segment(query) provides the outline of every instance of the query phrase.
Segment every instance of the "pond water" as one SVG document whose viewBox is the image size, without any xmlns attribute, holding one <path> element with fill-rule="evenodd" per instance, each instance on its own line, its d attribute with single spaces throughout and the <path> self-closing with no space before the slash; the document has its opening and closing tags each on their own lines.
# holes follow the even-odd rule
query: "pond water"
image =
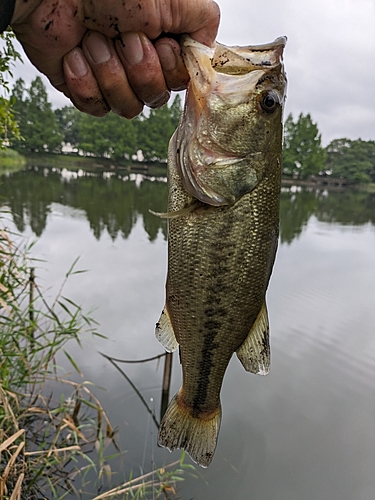
<svg viewBox="0 0 375 500">
<path fill-rule="evenodd" d="M 208 469 L 199 469 L 197 478 L 188 476 L 178 487 L 181 499 L 324 500 L 374 500 L 375 493 L 375 195 L 347 191 L 328 192 L 289 187 L 282 190 L 280 244 L 267 298 L 271 327 L 272 372 L 265 378 L 246 373 L 235 356 L 228 367 L 222 391 L 223 419 L 215 458 Z M 118 471 L 115 484 L 132 470 L 151 470 L 153 459 L 159 467 L 179 457 L 179 452 L 170 453 L 156 446 L 156 430 L 138 397 L 124 379 L 98 351 L 122 360 L 146 358 L 164 352 L 154 337 L 154 327 L 164 303 L 167 246 L 165 222 L 150 214 L 148 210 L 165 211 L 167 195 L 166 178 L 120 172 L 90 173 L 31 168 L 1 178 L 0 190 L 1 204 L 10 208 L 15 229 L 32 240 L 37 239 L 32 254 L 45 261 L 38 264 L 38 281 L 48 296 L 53 297 L 71 264 L 79 256 L 78 268 L 88 271 L 69 278 L 64 294 L 87 309 L 95 307 L 93 315 L 100 325 L 97 330 L 109 339 L 86 338 L 81 349 L 73 344 L 68 347 L 87 379 L 101 386 L 95 390 L 118 432 L 119 447 L 127 451 L 122 460 L 111 467 Z M 121 365 L 159 415 L 162 367 L 152 364 Z M 178 390 L 181 379 L 178 359 L 175 355 L 172 376 L 171 395 Z"/>
</svg>

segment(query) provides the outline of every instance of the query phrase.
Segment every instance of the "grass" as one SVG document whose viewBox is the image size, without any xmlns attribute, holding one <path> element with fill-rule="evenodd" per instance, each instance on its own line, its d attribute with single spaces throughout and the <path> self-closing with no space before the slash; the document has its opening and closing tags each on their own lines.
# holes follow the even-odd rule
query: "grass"
<svg viewBox="0 0 375 500">
<path fill-rule="evenodd" d="M 17 152 L 8 148 L 9 149 L 0 149 L 0 174 L 6 172 L 16 171 L 22 169 L 26 164 L 26 159 Z"/>
<path fill-rule="evenodd" d="M 89 381 L 76 382 L 60 374 L 56 364 L 56 357 L 63 352 L 76 372 L 82 375 L 77 363 L 64 348 L 67 341 L 73 339 L 79 343 L 83 334 L 97 335 L 95 321 L 83 312 L 79 306 L 63 296 L 64 286 L 69 277 L 80 272 L 75 269 L 75 262 L 68 271 L 57 296 L 51 303 L 46 300 L 37 283 L 34 268 L 36 262 L 29 259 L 30 245 L 16 242 L 20 239 L 7 229 L 2 214 L 0 232 L 0 500 L 26 500 L 80 498 L 89 474 L 94 472 L 96 487 L 102 493 L 95 499 L 160 498 L 176 498 L 175 484 L 186 470 L 193 467 L 183 463 L 183 453 L 181 460 L 136 478 L 130 478 L 116 488 L 105 491 L 106 478 L 111 477 L 111 460 L 121 454 L 116 442 L 116 436 L 105 410 L 92 390 L 92 385 Z M 110 455 L 106 455 L 106 448 L 110 443 L 115 451 Z M 58 398 L 54 395 L 59 388 Z"/>
<path fill-rule="evenodd" d="M 361 184 L 359 187 L 360 190 L 371 194 L 374 193 L 375 193 L 375 183 L 369 183 L 365 184 Z"/>
</svg>

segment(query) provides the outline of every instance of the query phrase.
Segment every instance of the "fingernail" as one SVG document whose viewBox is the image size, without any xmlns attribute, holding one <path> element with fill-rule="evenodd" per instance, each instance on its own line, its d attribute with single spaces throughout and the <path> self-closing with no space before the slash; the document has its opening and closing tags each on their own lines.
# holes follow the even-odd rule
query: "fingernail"
<svg viewBox="0 0 375 500">
<path fill-rule="evenodd" d="M 74 49 L 66 55 L 66 61 L 72 73 L 78 77 L 84 77 L 88 71 L 88 66 L 86 61 L 80 49 Z"/>
<path fill-rule="evenodd" d="M 110 59 L 111 53 L 107 42 L 104 36 L 100 34 L 95 32 L 91 32 L 86 38 L 85 43 L 87 49 L 91 57 L 96 64 L 100 64 L 106 62 Z"/>
<path fill-rule="evenodd" d="M 159 43 L 156 48 L 160 61 L 162 68 L 166 71 L 171 71 L 175 69 L 177 64 L 176 56 L 171 46 L 166 43 Z"/>
<path fill-rule="evenodd" d="M 144 54 L 142 43 L 141 39 L 137 33 L 127 32 L 129 33 L 122 34 L 122 41 L 123 53 L 126 60 L 129 64 L 134 65 L 138 64 L 142 61 Z"/>
<path fill-rule="evenodd" d="M 153 108 L 158 108 L 162 106 L 167 103 L 170 97 L 170 92 L 166 89 L 164 92 L 152 100 L 149 100 L 149 101 L 145 103 L 148 107 Z"/>
</svg>

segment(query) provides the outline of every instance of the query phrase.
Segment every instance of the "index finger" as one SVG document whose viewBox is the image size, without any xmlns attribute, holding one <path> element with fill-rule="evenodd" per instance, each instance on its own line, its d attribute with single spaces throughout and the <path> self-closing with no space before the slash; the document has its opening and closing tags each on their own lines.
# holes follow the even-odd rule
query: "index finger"
<svg viewBox="0 0 375 500">
<path fill-rule="evenodd" d="M 213 46 L 217 35 L 220 19 L 220 8 L 216 2 L 211 1 L 209 2 L 203 2 L 201 6 L 201 10 L 196 12 L 196 19 L 200 20 L 196 26 L 188 21 L 186 27 L 182 23 L 182 27 L 175 33 L 187 33 L 194 39 L 199 42 L 208 46 Z"/>
<path fill-rule="evenodd" d="M 163 33 L 178 34 L 187 33 L 199 42 L 209 46 L 213 45 L 217 34 L 220 17 L 220 8 L 214 0 L 167 0 L 161 1 L 137 0 L 128 0 L 124 2 L 110 0 L 106 2 L 81 2 L 77 12 L 77 16 L 82 24 L 91 30 L 98 31 L 113 39 L 123 32 L 142 32 L 151 40 L 155 40 Z"/>
</svg>

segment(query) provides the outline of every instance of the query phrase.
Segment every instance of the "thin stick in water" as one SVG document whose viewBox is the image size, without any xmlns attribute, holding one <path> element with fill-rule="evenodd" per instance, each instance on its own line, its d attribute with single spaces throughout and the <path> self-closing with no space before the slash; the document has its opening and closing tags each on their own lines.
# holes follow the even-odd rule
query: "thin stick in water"
<svg viewBox="0 0 375 500">
<path fill-rule="evenodd" d="M 165 357 L 164 372 L 163 379 L 162 392 L 161 403 L 161 407 L 160 420 L 162 419 L 167 408 L 169 400 L 169 396 L 171 379 L 172 365 L 173 353 L 166 352 Z"/>
</svg>

